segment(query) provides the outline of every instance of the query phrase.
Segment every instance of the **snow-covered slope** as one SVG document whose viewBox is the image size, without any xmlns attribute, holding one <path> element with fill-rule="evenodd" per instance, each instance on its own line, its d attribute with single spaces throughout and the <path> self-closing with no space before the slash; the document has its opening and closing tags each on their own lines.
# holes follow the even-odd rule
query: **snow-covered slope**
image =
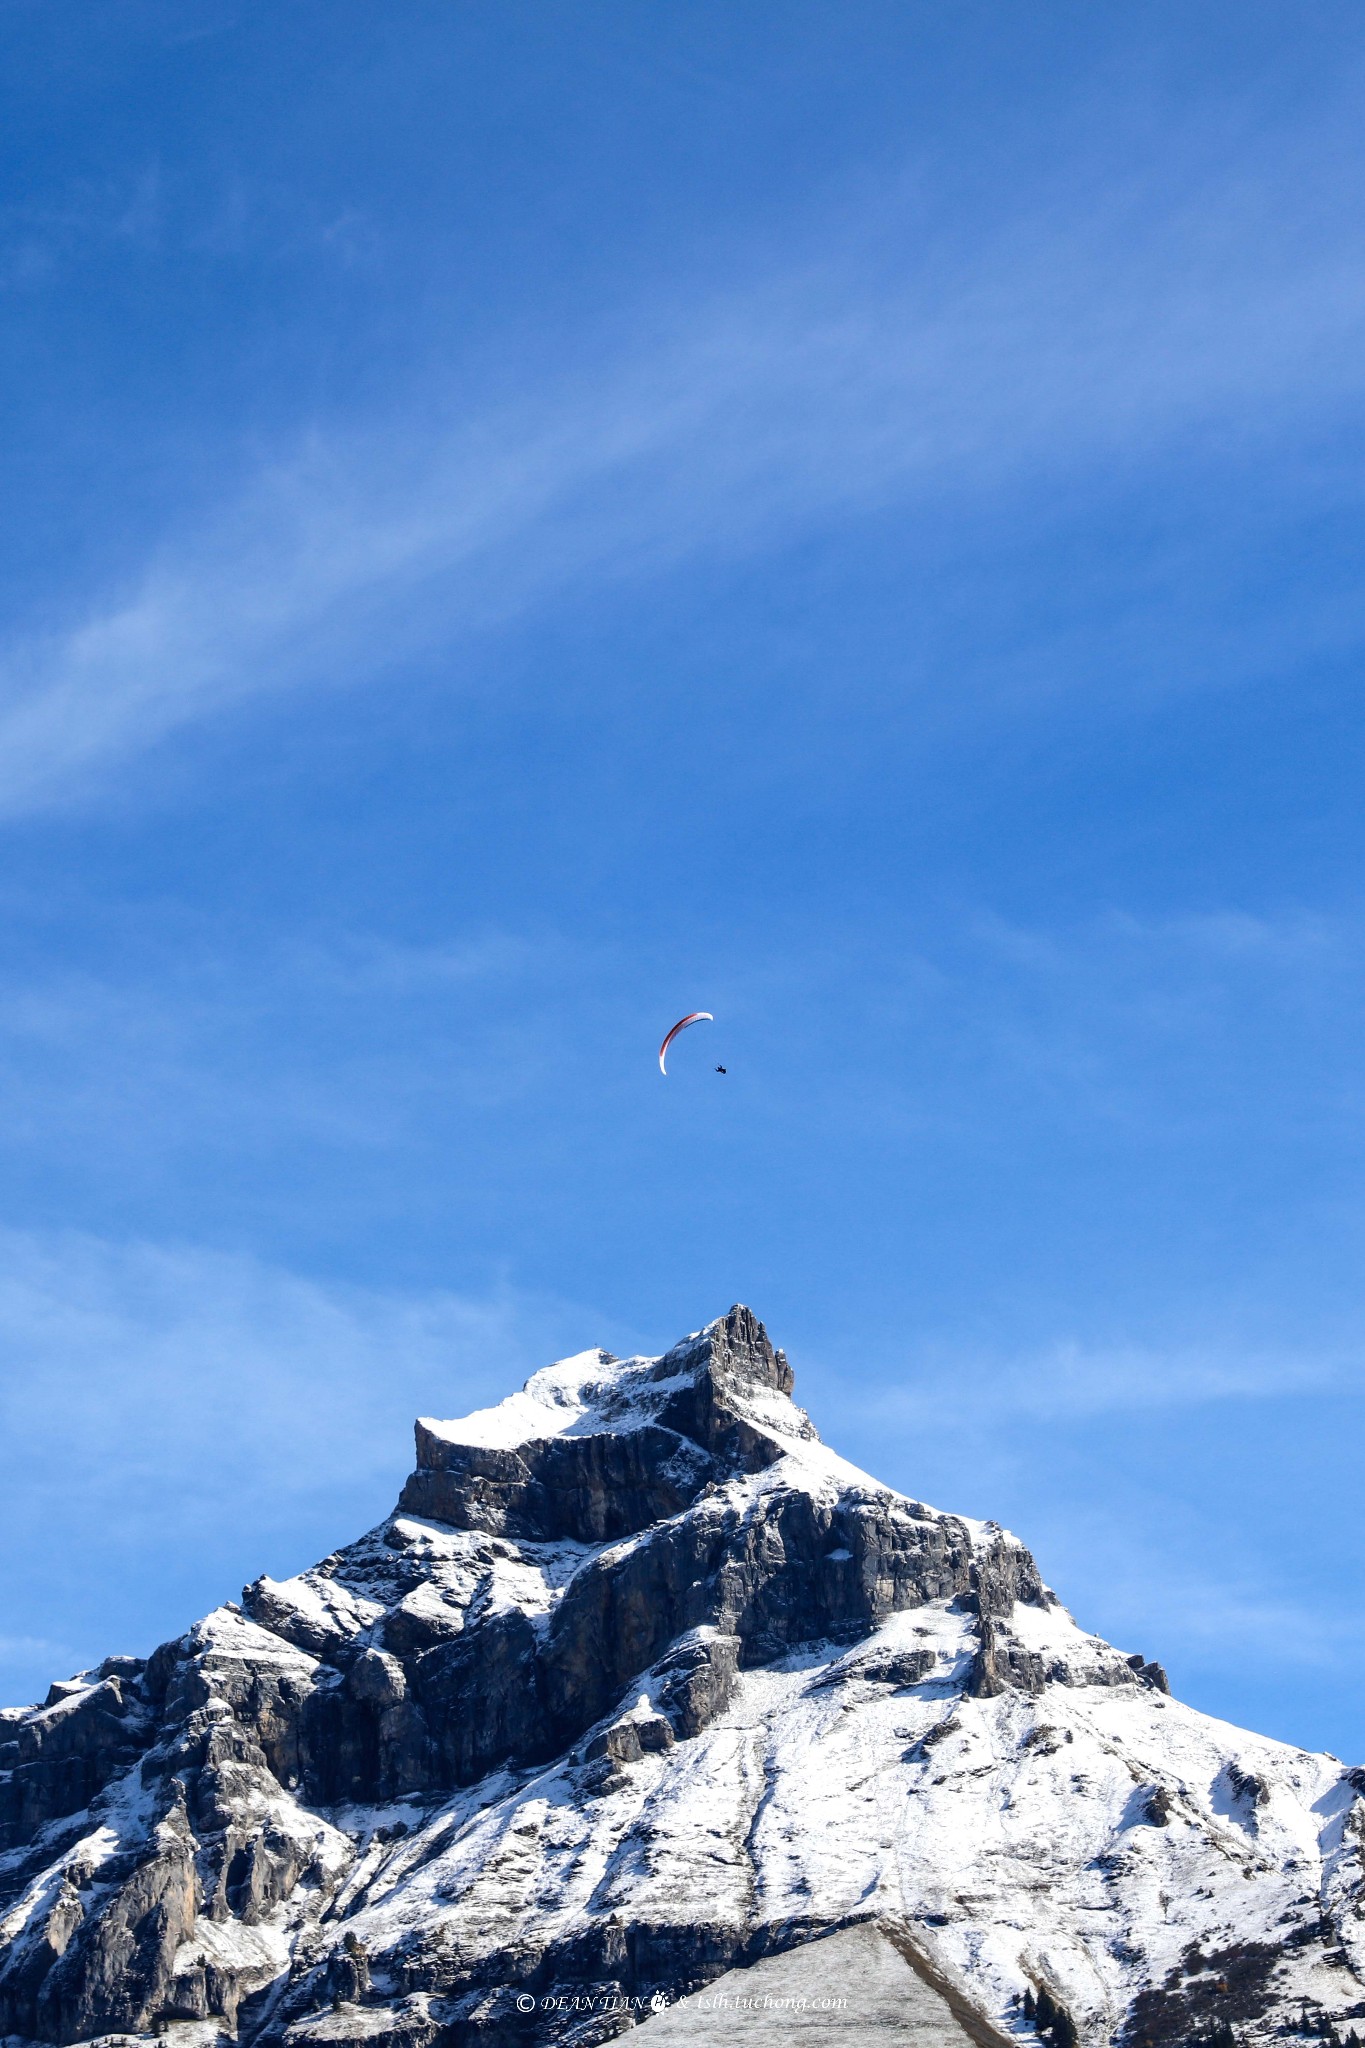
<svg viewBox="0 0 1365 2048">
<path fill-rule="evenodd" d="M 0 2034 L 52 2042 L 157 2032 L 198 2048 L 227 2033 L 267 2043 L 604 2041 L 724 1972 L 842 1925 L 877 1920 L 997 2026 L 1034 2040 L 1021 1999 L 1044 1989 L 1086 2042 L 1167 2045 L 1349 2029 L 1365 2015 L 1365 1775 L 1202 1717 L 1168 1696 L 1161 1671 L 1079 1630 L 1011 1535 L 895 1495 L 824 1447 L 790 1397 L 791 1373 L 749 1311 L 737 1309 L 655 1361 L 588 1353 L 541 1372 L 506 1402 L 456 1423 L 418 1423 L 418 1463 L 393 1518 L 294 1581 L 261 1580 L 146 1662 L 118 1657 L 0 1723 Z"/>
</svg>

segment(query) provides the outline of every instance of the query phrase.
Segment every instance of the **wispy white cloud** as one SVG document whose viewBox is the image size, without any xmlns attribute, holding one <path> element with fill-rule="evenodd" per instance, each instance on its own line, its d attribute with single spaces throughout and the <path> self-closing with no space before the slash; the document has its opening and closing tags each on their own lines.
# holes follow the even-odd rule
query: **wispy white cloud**
<svg viewBox="0 0 1365 2048">
<path fill-rule="evenodd" d="M 1261 1401 L 1330 1390 L 1365 1390 L 1365 1340 L 1356 1347 L 1325 1352 L 1219 1347 L 1198 1344 L 1093 1346 L 1067 1339 L 1018 1357 L 1004 1359 L 927 1347 L 906 1370 L 904 1384 L 876 1396 L 876 1412 L 888 1427 L 911 1430 L 1022 1418 L 1044 1421 L 1071 1421 L 1139 1411 L 1176 1410 L 1222 1403 Z"/>
<path fill-rule="evenodd" d="M 1358 1670 L 1365 1647 L 1365 1615 L 1342 1610 L 1338 1603 L 1313 1604 L 1311 1599 L 1268 1598 L 1253 1586 L 1235 1586 L 1219 1580 L 1185 1581 L 1167 1571 L 1160 1580 L 1159 1607 L 1153 1599 L 1150 1577 L 1145 1594 L 1135 1597 L 1134 1609 L 1150 1630 L 1154 1609 L 1160 1614 L 1165 1641 L 1190 1659 L 1226 1656 L 1230 1652 L 1269 1654 L 1322 1669 Z"/>
<path fill-rule="evenodd" d="M 1096 1627 L 1120 1644 L 1137 1646 L 1188 1671 L 1240 1660 L 1287 1659 L 1323 1673 L 1357 1670 L 1365 1644 L 1365 1615 L 1354 1602 L 1332 1596 L 1305 1571 L 1294 1581 L 1293 1560 L 1253 1559 L 1250 1544 L 1224 1543 L 1185 1514 L 1165 1523 L 1149 1499 L 1147 1528 L 1130 1511 L 1118 1517 L 1097 1504 L 1073 1504 L 1067 1517 L 1036 1530 L 1065 1599 L 1085 1625 Z"/>
<path fill-rule="evenodd" d="M 69 1654 L 67 1646 L 50 1638 L 35 1636 L 0 1635 L 0 1665 L 23 1665 L 38 1660 L 45 1660 L 54 1666 Z"/>
<path fill-rule="evenodd" d="M 566 1307 L 503 1288 L 477 1300 L 443 1292 L 408 1296 L 322 1283 L 247 1257 L 187 1246 L 111 1242 L 76 1233 L 45 1236 L 0 1232 L 0 1429 L 8 1500 L 70 1505 L 74 1492 L 89 1511 L 125 1525 L 172 1523 L 188 1502 L 203 1516 L 242 1506 L 244 1498 L 279 1501 L 350 1489 L 383 1473 L 400 1480 L 408 1463 L 410 1422 L 417 1412 L 459 1411 L 505 1392 L 553 1354 L 552 1334 L 570 1320 Z"/>
<path fill-rule="evenodd" d="M 1020 923 L 983 910 L 968 915 L 945 957 L 953 982 L 942 1006 L 952 1009 L 968 996 L 974 1055 L 986 1045 L 991 1071 L 1032 1096 L 1060 1129 L 1140 1133 L 1168 1148 L 1191 1139 L 1255 1128 L 1262 1143 L 1307 1137 L 1335 1145 L 1360 1116 L 1353 1019 L 1365 994 L 1361 922 L 1353 912 L 1290 907 L 1271 915 L 1229 904 L 1220 909 L 1169 916 L 1139 916 L 1117 906 L 1073 922 Z M 1267 1090 L 1263 1076 L 1273 1065 L 1277 1085 Z M 983 979 L 993 996 L 983 1004 Z"/>
<path fill-rule="evenodd" d="M 1157 974 L 1200 972 L 1275 975 L 1287 970 L 1299 975 L 1324 967 L 1355 970 L 1360 957 L 1360 927 L 1352 915 L 1294 906 L 1273 914 L 1229 905 L 1218 910 L 1143 917 L 1116 905 L 1071 926 L 1025 926 L 984 910 L 971 918 L 970 933 L 985 953 L 1023 970 L 1054 978 L 1122 971 L 1127 962 L 1139 962 L 1144 978 Z"/>
<path fill-rule="evenodd" d="M 1288 161 L 1249 179 L 1243 166 L 1187 189 L 1181 163 L 1154 168 L 1140 188 L 974 224 L 950 247 L 884 207 L 878 221 L 822 224 L 839 257 L 821 255 L 704 303 L 644 307 L 588 372 L 537 379 L 522 399 L 452 410 L 444 393 L 415 390 L 391 419 L 324 430 L 273 462 L 218 520 L 164 542 L 134 586 L 55 633 L 12 643 L 0 655 L 0 814 L 15 815 L 62 801 L 160 737 L 244 698 L 308 683 L 367 681 L 413 650 L 494 628 L 575 579 L 645 575 L 694 554 L 765 546 L 818 522 L 891 502 L 977 501 L 1009 486 L 1153 460 L 1178 438 L 1245 454 L 1361 399 L 1365 288 L 1338 221 L 1310 217 Z"/>
</svg>

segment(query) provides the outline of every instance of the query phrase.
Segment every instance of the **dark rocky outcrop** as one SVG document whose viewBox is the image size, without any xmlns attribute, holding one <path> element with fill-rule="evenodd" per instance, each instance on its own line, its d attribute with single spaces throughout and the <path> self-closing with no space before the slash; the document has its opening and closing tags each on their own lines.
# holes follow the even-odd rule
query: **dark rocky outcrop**
<svg viewBox="0 0 1365 2048">
<path fill-rule="evenodd" d="M 1184 2043 L 1211 2040 L 1221 2022 L 1237 2029 L 1263 2021 L 1280 1955 L 1274 1946 L 1264 1943 L 1242 1943 L 1216 1948 L 1207 1953 L 1191 1949 L 1160 1983 L 1137 1995 L 1121 2036 L 1121 2048 L 1183 2048 Z"/>
<path fill-rule="evenodd" d="M 92 1684 L 52 1687 L 44 1707 L 28 1715 L 7 1714 L 0 1722 L 0 1852 L 25 1841 L 50 1822 L 85 1808 L 115 1775 L 134 1764 L 152 1737 L 153 1723 L 143 1677 L 146 1666 L 138 1659 L 108 1659 Z"/>
<path fill-rule="evenodd" d="M 417 1467 L 400 1496 L 400 1509 L 465 1528 L 538 1541 L 604 1542 L 635 1534 L 682 1511 L 718 1475 L 760 1469 L 780 1456 L 780 1447 L 742 1412 L 734 1396 L 755 1388 L 790 1394 L 791 1368 L 748 1308 L 737 1307 L 718 1324 L 674 1349 L 639 1376 L 641 1393 L 656 1385 L 664 1392 L 652 1421 L 627 1431 L 535 1439 L 506 1448 L 450 1441 L 420 1421 L 416 1433 Z M 615 1362 L 599 1353 L 605 1371 Z"/>
<path fill-rule="evenodd" d="M 685 1509 L 715 1473 L 714 1463 L 702 1447 L 667 1427 L 649 1426 L 625 1436 L 595 1436 L 584 1439 L 553 1438 L 509 1450 L 445 1443 L 419 1422 L 417 1429 L 418 1468 L 402 1489 L 401 1509 L 460 1527 L 543 1542 L 567 1539 L 585 1543 L 609 1541 L 638 1532 Z"/>
</svg>

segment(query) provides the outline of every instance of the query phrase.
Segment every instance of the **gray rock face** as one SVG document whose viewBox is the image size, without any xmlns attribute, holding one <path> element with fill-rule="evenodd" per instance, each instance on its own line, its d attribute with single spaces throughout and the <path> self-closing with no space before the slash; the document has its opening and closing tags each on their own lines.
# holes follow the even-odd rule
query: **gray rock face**
<svg viewBox="0 0 1365 2048">
<path fill-rule="evenodd" d="M 790 1400 L 792 1372 L 751 1311 L 739 1307 L 656 1360 L 589 1354 L 536 1376 L 521 1396 L 460 1424 L 417 1423 L 417 1466 L 387 1522 L 292 1582 L 265 1578 L 146 1661 L 121 1657 L 54 1689 L 43 1707 L 0 1715 L 0 2035 L 45 2044 L 167 2032 L 204 2048 L 216 2032 L 254 2042 L 591 2043 L 637 2024 L 655 1993 L 669 1999 L 867 1915 L 868 1888 L 949 1948 L 971 1911 L 954 1904 L 963 1854 L 947 1844 L 926 1874 L 897 1845 L 907 1821 L 867 1812 L 867 1782 L 901 1786 L 935 1816 L 955 1770 L 984 1797 L 1008 1775 L 1118 1752 L 1093 1717 L 1118 1710 L 1161 1732 L 1165 1674 L 1076 1630 L 1015 1538 L 902 1498 L 834 1459 Z M 1155 1777 L 1147 1757 L 1094 1812 L 1093 1842 L 1063 1846 L 1077 1811 L 1074 1767 L 1065 1823 L 1041 1820 L 1077 1867 L 1127 1870 L 1137 1830 L 1182 1843 L 1198 1800 L 1178 1771 Z M 1301 1911 L 1303 1959 L 1319 1958 L 1316 1997 L 1344 2013 L 1360 1894 L 1356 1793 L 1338 1768 L 1342 1806 L 1331 1913 Z M 1277 1868 L 1271 1836 L 1285 1787 L 1258 1747 L 1255 1767 L 1218 1755 L 1209 1800 L 1234 1832 L 1220 1852 Z M 1103 2032 L 1151 2030 L 1176 1994 L 1137 1940 L 1105 1934 L 1114 2001 Z M 963 1996 L 997 2012 L 1070 1952 L 1050 1922 L 1051 1963 L 981 1964 L 981 1942 L 962 1948 Z M 1093 2005 L 1093 1918 L 1073 1938 Z M 1099 2023 L 1073 1989 L 1064 2002 L 1094 2037 Z M 973 1765 L 954 1759 L 989 1737 L 999 1754 Z M 1258 1977 L 1265 2014 L 1287 1993 Z M 927 1821 L 904 1839 L 929 1855 Z"/>
<path fill-rule="evenodd" d="M 671 2048 L 674 2043 L 700 2048 L 786 2048 L 793 2042 L 828 2048 L 1008 2048 L 1009 2038 L 952 1996 L 930 1973 L 908 1961 L 903 1936 L 899 1945 L 874 1924 L 852 1926 L 788 1952 L 729 1973 L 649 2020 L 648 2048 Z"/>
<path fill-rule="evenodd" d="M 48 1822 L 85 1807 L 116 1774 L 135 1762 L 152 1737 L 154 1724 L 141 1680 L 146 1667 L 138 1659 L 112 1658 L 101 1667 L 98 1682 L 82 1687 L 54 1685 L 43 1708 L 23 1716 L 6 1712 L 0 1726 L 0 1794 L 0 1851 L 29 1839 Z"/>
</svg>

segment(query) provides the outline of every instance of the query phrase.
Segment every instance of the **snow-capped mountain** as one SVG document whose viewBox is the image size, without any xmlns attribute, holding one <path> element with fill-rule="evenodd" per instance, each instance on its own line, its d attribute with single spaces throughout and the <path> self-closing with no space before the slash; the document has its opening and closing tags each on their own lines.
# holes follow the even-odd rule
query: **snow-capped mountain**
<svg viewBox="0 0 1365 2048">
<path fill-rule="evenodd" d="M 1169 1697 L 1163 1672 L 1079 1629 L 1011 1534 L 904 1498 L 838 1458 L 792 1401 L 789 1365 L 748 1310 L 738 1307 L 657 1360 L 587 1353 L 536 1374 L 521 1393 L 459 1422 L 418 1422 L 417 1466 L 387 1522 L 292 1581 L 262 1579 L 146 1660 L 121 1656 L 52 1689 L 44 1706 L 0 1714 L 0 2035 L 42 2043 L 155 2034 L 197 2048 L 228 2035 L 260 2043 L 587 2043 L 608 2039 L 729 1971 L 838 1930 L 875 1922 L 996 2036 L 1152 2047 L 1350 2031 L 1365 2015 L 1365 1774 L 1211 1720 Z"/>
</svg>

